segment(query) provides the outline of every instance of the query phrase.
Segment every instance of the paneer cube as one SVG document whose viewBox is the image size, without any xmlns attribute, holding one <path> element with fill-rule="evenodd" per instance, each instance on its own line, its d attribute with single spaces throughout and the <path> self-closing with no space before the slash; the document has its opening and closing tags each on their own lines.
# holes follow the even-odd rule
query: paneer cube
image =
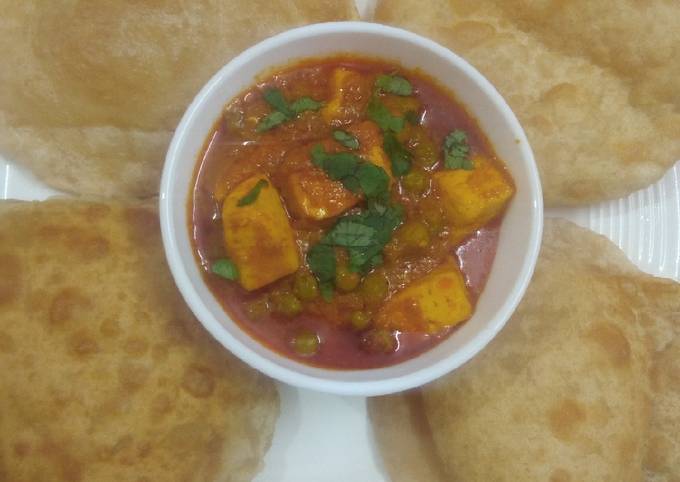
<svg viewBox="0 0 680 482">
<path fill-rule="evenodd" d="M 297 218 L 307 218 L 315 220 L 321 220 L 337 216 L 355 205 L 360 201 L 360 197 L 345 188 L 340 181 L 331 180 L 321 169 L 314 167 L 304 170 L 294 171 L 287 175 L 282 185 L 282 193 L 289 211 Z"/>
<path fill-rule="evenodd" d="M 222 209 L 222 217 L 225 247 L 228 255 L 238 268 L 240 284 L 247 290 L 255 290 L 297 270 L 300 264 L 298 251 L 293 232 L 277 191 L 266 176 L 256 174 L 237 185 L 225 198 Z M 262 187 L 252 203 L 239 205 L 239 201 L 249 194 L 259 182 Z"/>
<path fill-rule="evenodd" d="M 371 94 L 371 79 L 357 71 L 342 67 L 338 67 L 332 72 L 330 84 L 331 92 L 331 99 L 321 111 L 322 117 L 328 124 L 335 125 L 345 125 L 358 120 L 363 113 L 365 109 Z"/>
<path fill-rule="evenodd" d="M 336 216 L 351 208 L 360 201 L 360 197 L 345 188 L 340 181 L 333 180 L 321 169 L 313 165 L 311 161 L 311 151 L 317 142 L 291 149 L 287 154 L 277 173 L 277 181 L 287 209 L 295 218 L 302 219 L 322 220 Z M 328 140 L 321 143 L 327 152 L 339 146 L 334 141 Z"/>
<path fill-rule="evenodd" d="M 457 265 L 451 260 L 444 265 L 411 284 L 391 297 L 377 314 L 376 325 L 380 327 L 407 332 L 418 332 L 435 333 L 444 328 L 455 325 L 469 318 L 472 313 L 472 304 L 461 272 Z"/>
<path fill-rule="evenodd" d="M 434 182 L 442 200 L 445 215 L 456 229 L 473 230 L 482 226 L 501 213 L 508 202 L 514 194 L 514 187 L 507 176 L 489 160 L 481 156 L 475 156 L 473 160 L 474 169 L 470 170 L 457 169 L 436 172 L 433 176 Z"/>
<path fill-rule="evenodd" d="M 390 184 L 393 181 L 393 177 L 390 160 L 382 147 L 383 139 L 380 129 L 375 123 L 369 121 L 365 121 L 351 126 L 346 130 L 355 136 L 359 142 L 359 154 L 368 161 L 384 169 L 390 178 Z"/>
<path fill-rule="evenodd" d="M 292 215 L 299 219 L 306 218 L 316 220 L 331 218 L 339 215 L 356 205 L 363 198 L 345 188 L 341 182 L 328 177 L 324 171 L 311 163 L 311 150 L 318 143 L 314 143 L 290 150 L 280 168 L 280 187 L 287 208 Z M 360 148 L 357 153 L 366 160 L 385 169 L 392 183 L 391 164 L 382 147 L 382 135 L 378 127 L 371 122 L 366 121 L 349 127 L 347 131 L 359 140 Z M 343 150 L 335 141 L 328 140 L 321 143 L 326 151 Z"/>
</svg>

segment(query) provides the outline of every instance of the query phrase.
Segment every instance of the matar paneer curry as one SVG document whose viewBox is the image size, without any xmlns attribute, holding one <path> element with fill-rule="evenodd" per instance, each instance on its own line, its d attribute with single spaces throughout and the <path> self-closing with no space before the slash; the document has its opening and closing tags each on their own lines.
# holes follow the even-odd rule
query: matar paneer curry
<svg viewBox="0 0 680 482">
<path fill-rule="evenodd" d="M 189 204 L 194 249 L 208 286 L 234 321 L 263 344 L 288 357 L 316 366 L 341 369 L 375 368 L 394 364 L 422 353 L 449 335 L 456 326 L 470 318 L 487 278 L 495 255 L 501 218 L 515 190 L 513 181 L 475 121 L 453 95 L 427 75 L 379 60 L 348 56 L 298 62 L 269 76 L 229 102 L 206 143 L 195 172 L 193 196 Z"/>
</svg>

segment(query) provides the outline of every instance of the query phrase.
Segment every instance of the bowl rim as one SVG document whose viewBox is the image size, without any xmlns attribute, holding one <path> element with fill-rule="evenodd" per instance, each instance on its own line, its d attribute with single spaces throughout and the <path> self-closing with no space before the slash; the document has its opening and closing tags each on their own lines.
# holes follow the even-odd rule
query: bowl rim
<svg viewBox="0 0 680 482">
<path fill-rule="evenodd" d="M 343 21 L 312 24 L 291 29 L 268 38 L 243 51 L 219 69 L 200 90 L 185 112 L 174 133 L 164 161 L 159 198 L 159 213 L 164 250 L 172 276 L 185 301 L 201 324 L 230 352 L 252 367 L 280 381 L 301 388 L 342 395 L 372 396 L 393 393 L 420 386 L 442 376 L 467 362 L 493 339 L 512 315 L 521 300 L 532 277 L 540 249 L 543 226 L 543 202 L 540 178 L 533 154 L 525 132 L 511 108 L 493 85 L 467 61 L 449 49 L 430 39 L 406 30 L 375 23 L 356 21 Z M 532 221 L 527 250 L 515 285 L 498 310 L 506 315 L 496 317 L 495 323 L 488 323 L 453 355 L 409 373 L 379 380 L 333 380 L 306 374 L 287 368 L 261 356 L 245 345 L 216 320 L 201 300 L 197 290 L 183 266 L 177 241 L 173 234 L 176 228 L 171 201 L 174 172 L 180 161 L 178 154 L 188 135 L 188 128 L 195 120 L 201 107 L 214 90 L 227 78 L 252 59 L 282 44 L 309 37 L 339 33 L 362 33 L 383 35 L 388 38 L 412 43 L 420 48 L 433 51 L 465 72 L 499 110 L 520 144 L 521 157 L 533 192 Z M 336 372 L 345 370 L 318 367 L 318 371 Z M 348 370 L 362 373 L 378 369 Z M 255 339 L 269 351 L 276 352 Z M 310 368 L 306 363 L 293 361 Z"/>
</svg>

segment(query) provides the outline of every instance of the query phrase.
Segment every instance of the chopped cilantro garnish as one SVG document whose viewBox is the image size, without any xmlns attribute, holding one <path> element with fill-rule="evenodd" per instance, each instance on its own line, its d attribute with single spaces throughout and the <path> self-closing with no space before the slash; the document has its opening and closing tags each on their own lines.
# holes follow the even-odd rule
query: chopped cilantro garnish
<svg viewBox="0 0 680 482">
<path fill-rule="evenodd" d="M 391 162 L 392 171 L 395 176 L 402 176 L 407 173 L 410 169 L 412 158 L 411 154 L 398 140 L 392 132 L 385 132 L 384 134 L 383 147 Z"/>
<path fill-rule="evenodd" d="M 313 110 L 317 110 L 324 104 L 309 97 L 303 97 L 296 100 L 291 104 L 288 103 L 280 90 L 271 88 L 264 91 L 263 95 L 266 102 L 275 109 L 275 110 L 262 119 L 256 128 L 256 132 L 264 132 L 285 122 L 293 119 L 302 112 Z"/>
<path fill-rule="evenodd" d="M 237 206 L 242 207 L 254 203 L 259 195 L 262 189 L 268 186 L 268 182 L 264 179 L 260 179 L 253 187 L 249 192 L 237 201 Z"/>
<path fill-rule="evenodd" d="M 322 107 L 323 103 L 315 100 L 309 97 L 302 97 L 293 102 L 290 106 L 290 108 L 295 114 L 299 114 L 306 111 L 315 111 Z"/>
<path fill-rule="evenodd" d="M 358 167 L 355 176 L 358 179 L 361 189 L 367 198 L 376 198 L 388 195 L 389 183 L 389 177 L 383 168 L 368 162 L 362 162 Z"/>
<path fill-rule="evenodd" d="M 346 188 L 356 193 L 362 192 L 366 197 L 369 208 L 359 213 L 343 216 L 308 253 L 307 258 L 308 265 L 319 281 L 323 298 L 329 300 L 332 296 L 336 265 L 336 261 L 334 247 L 346 248 L 349 255 L 349 267 L 351 271 L 365 273 L 382 262 L 382 250 L 390 239 L 393 231 L 401 222 L 403 216 L 401 206 L 389 204 L 389 177 L 383 169 L 349 152 L 327 153 L 320 144 L 312 149 L 312 162 L 323 170 L 332 178 L 341 181 Z"/>
<path fill-rule="evenodd" d="M 346 152 L 334 153 L 326 153 L 322 145 L 318 144 L 311 150 L 313 164 L 322 169 L 334 180 L 341 180 L 346 177 L 353 175 L 362 161 L 361 158 L 354 154 Z"/>
<path fill-rule="evenodd" d="M 311 271 L 312 271 L 319 281 L 319 285 L 322 295 L 325 300 L 329 300 L 332 296 L 333 283 L 336 273 L 336 259 L 335 252 L 332 246 L 320 243 L 313 246 L 307 254 L 307 262 Z M 330 297 L 328 294 L 330 291 Z"/>
<path fill-rule="evenodd" d="M 333 245 L 348 247 L 365 247 L 370 245 L 376 234 L 376 230 L 372 227 L 357 221 L 347 219 L 343 222 L 338 222 L 336 226 L 331 230 L 325 238 L 324 242 Z"/>
<path fill-rule="evenodd" d="M 284 97 L 282 92 L 278 89 L 271 88 L 264 91 L 263 96 L 266 102 L 276 110 L 282 113 L 287 117 L 291 117 L 294 115 L 292 111 Z"/>
<path fill-rule="evenodd" d="M 391 131 L 397 133 L 403 129 L 404 125 L 404 119 L 399 117 L 393 116 L 387 107 L 383 104 L 378 95 L 374 93 L 369 102 L 367 109 L 368 117 L 376 123 L 384 132 Z"/>
<path fill-rule="evenodd" d="M 269 130 L 278 125 L 281 124 L 289 119 L 283 112 L 279 111 L 274 111 L 262 119 L 258 124 L 256 128 L 256 132 L 263 132 Z"/>
<path fill-rule="evenodd" d="M 351 134 L 345 131 L 341 130 L 333 130 L 333 138 L 342 145 L 350 149 L 355 150 L 359 148 L 359 142 L 357 138 Z"/>
<path fill-rule="evenodd" d="M 330 231 L 321 239 L 320 243 L 312 247 L 306 257 L 310 268 L 319 281 L 321 287 L 326 285 L 332 296 L 332 284 L 335 276 L 336 262 L 334 247 L 346 248 L 349 255 L 349 269 L 354 272 L 365 273 L 383 262 L 382 250 L 390 239 L 393 232 L 402 221 L 403 213 L 400 205 L 385 205 L 378 202 L 371 202 L 368 209 L 358 214 L 347 215 L 339 219 Z M 324 295 L 324 299 L 330 298 Z"/>
<path fill-rule="evenodd" d="M 328 302 L 332 301 L 333 295 L 333 289 L 334 287 L 333 282 L 329 281 L 327 282 L 323 282 L 319 283 L 319 290 L 323 299 Z"/>
<path fill-rule="evenodd" d="M 451 169 L 462 169 L 469 170 L 473 169 L 473 161 L 469 158 L 470 148 L 467 141 L 467 134 L 461 130 L 457 129 L 448 134 L 444 141 L 444 153 L 445 157 L 444 162 L 446 168 Z"/>
<path fill-rule="evenodd" d="M 230 260 L 226 258 L 222 258 L 213 263 L 211 268 L 212 273 L 229 280 L 237 280 L 239 276 L 238 270 L 235 264 Z"/>
<path fill-rule="evenodd" d="M 337 246 L 347 248 L 349 255 L 349 266 L 350 270 L 364 273 L 382 263 L 382 250 L 390 239 L 393 231 L 402 222 L 402 212 L 400 206 L 371 203 L 369 209 L 358 214 L 347 215 L 339 219 L 335 226 L 329 231 L 322 241 Z M 379 205 L 383 209 L 376 209 Z"/>
<path fill-rule="evenodd" d="M 325 152 L 321 145 L 316 145 L 312 150 L 312 163 L 325 171 L 331 179 L 338 180 L 349 190 L 357 194 L 362 192 L 369 198 L 387 195 L 389 184 L 389 175 L 380 167 L 365 161 L 358 156 L 349 152 L 331 153 Z"/>
<path fill-rule="evenodd" d="M 411 95 L 413 91 L 412 86 L 409 81 L 402 77 L 397 75 L 380 75 L 374 84 L 383 91 L 389 93 L 401 96 L 407 96 Z"/>
</svg>

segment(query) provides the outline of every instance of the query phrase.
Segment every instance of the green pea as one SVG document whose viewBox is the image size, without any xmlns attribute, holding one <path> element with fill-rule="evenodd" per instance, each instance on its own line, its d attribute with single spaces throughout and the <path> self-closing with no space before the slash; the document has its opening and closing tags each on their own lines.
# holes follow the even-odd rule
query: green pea
<svg viewBox="0 0 680 482">
<path fill-rule="evenodd" d="M 413 159 L 414 165 L 426 168 L 433 166 L 438 160 L 438 151 L 436 146 L 427 133 L 424 127 L 420 126 L 410 126 L 407 132 L 401 135 L 402 142 L 405 142 L 413 155 Z M 405 128 L 402 133 L 406 130 Z"/>
<path fill-rule="evenodd" d="M 414 194 L 421 194 L 428 190 L 429 184 L 429 178 L 426 172 L 420 169 L 412 169 L 409 173 L 404 176 L 401 181 L 402 187 L 408 192 Z"/>
<path fill-rule="evenodd" d="M 361 339 L 361 347 L 366 351 L 370 353 L 391 353 L 396 351 L 398 347 L 398 341 L 395 332 L 386 329 L 376 328 L 366 332 Z"/>
<path fill-rule="evenodd" d="M 420 251 L 426 249 L 430 243 L 430 236 L 428 228 L 422 221 L 409 221 L 400 227 L 396 234 L 399 242 L 405 251 Z"/>
<path fill-rule="evenodd" d="M 361 285 L 360 290 L 366 304 L 373 306 L 380 304 L 384 300 L 388 293 L 389 285 L 388 281 L 384 274 L 379 271 L 375 271 L 368 274 L 364 279 Z"/>
<path fill-rule="evenodd" d="M 317 334 L 309 330 L 304 329 L 295 335 L 292 340 L 292 345 L 295 352 L 303 356 L 311 356 L 316 354 L 320 347 L 320 341 Z"/>
<path fill-rule="evenodd" d="M 359 331 L 366 329 L 369 325 L 371 321 L 371 317 L 370 314 L 364 311 L 359 310 L 353 312 L 350 316 L 350 320 L 352 324 L 353 328 Z"/>
<path fill-rule="evenodd" d="M 288 291 L 281 291 L 277 292 L 274 292 L 271 296 L 273 311 L 288 317 L 292 317 L 298 314 L 302 311 L 302 305 L 299 299 L 292 293 Z"/>
<path fill-rule="evenodd" d="M 299 270 L 296 274 L 294 279 L 293 292 L 301 301 L 311 301 L 318 297 L 319 291 L 317 280 L 312 274 L 304 270 Z"/>
<path fill-rule="evenodd" d="M 336 269 L 336 273 L 335 284 L 336 288 L 344 292 L 350 292 L 357 288 L 361 280 L 360 274 L 355 272 L 350 271 L 347 267 L 343 265 L 339 265 Z"/>
</svg>

